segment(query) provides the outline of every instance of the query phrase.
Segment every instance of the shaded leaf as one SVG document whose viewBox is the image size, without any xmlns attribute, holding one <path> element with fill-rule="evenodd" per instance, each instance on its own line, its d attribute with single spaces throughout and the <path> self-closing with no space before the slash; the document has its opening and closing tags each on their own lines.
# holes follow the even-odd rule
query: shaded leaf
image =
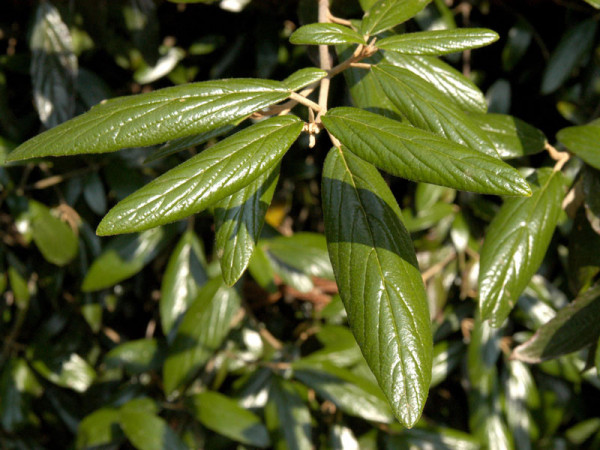
<svg viewBox="0 0 600 450">
<path fill-rule="evenodd" d="M 488 45 L 498 40 L 498 34 L 492 30 L 479 28 L 459 28 L 461 29 L 443 30 L 437 30 L 409 33 L 388 37 L 381 40 L 376 43 L 377 48 L 385 50 L 414 55 L 427 55 L 431 56 L 448 54 L 481 47 Z"/>
<path fill-rule="evenodd" d="M 600 235 L 600 198 L 597 194 L 600 190 L 600 171 L 589 168 L 583 172 L 583 181 L 584 203 L 586 216 L 593 230 Z"/>
<path fill-rule="evenodd" d="M 252 79 L 228 79 L 230 80 L 209 81 L 166 88 L 147 93 L 112 99 L 93 107 L 90 111 L 33 138 L 23 144 L 8 155 L 8 160 L 26 159 L 35 157 L 71 155 L 83 153 L 100 153 L 116 151 L 122 148 L 154 145 L 170 140 L 208 131 L 242 119 L 256 111 L 286 99 L 290 92 L 286 86 L 276 81 Z"/>
<path fill-rule="evenodd" d="M 530 195 L 530 188 L 517 171 L 498 159 L 455 143 L 430 133 L 372 113 L 356 109 L 343 107 L 329 110 L 322 120 L 327 129 L 356 155 L 393 175 L 416 181 L 422 181 L 474 192 L 504 195 Z"/>
<path fill-rule="evenodd" d="M 521 60 L 526 53 L 530 45 L 533 35 L 531 26 L 524 20 L 518 20 L 517 22 L 508 32 L 507 40 L 502 52 L 502 60 L 503 68 L 507 71 L 511 71 Z"/>
<path fill-rule="evenodd" d="M 464 356 L 464 345 L 462 342 L 452 341 L 442 341 L 434 346 L 433 353 L 433 365 L 431 387 L 433 387 L 444 381 L 448 376 L 458 365 Z"/>
<path fill-rule="evenodd" d="M 119 427 L 120 411 L 114 408 L 107 407 L 96 410 L 82 419 L 77 429 L 75 445 L 77 449 L 87 449 L 116 443 L 124 438 L 124 436 Z"/>
<path fill-rule="evenodd" d="M 583 289 L 587 289 L 593 282 L 600 272 L 600 253 L 598 250 L 600 247 L 600 236 L 592 228 L 587 218 L 583 208 L 580 208 L 577 212 L 573 221 L 572 229 L 569 235 L 568 256 L 567 260 L 568 268 L 567 274 L 570 288 L 574 292 L 579 292 Z"/>
<path fill-rule="evenodd" d="M 119 423 L 125 434 L 131 443 L 139 450 L 160 450 L 165 449 L 182 450 L 186 450 L 187 448 L 176 434 L 163 419 L 149 412 L 127 408 L 122 408 L 120 412 Z"/>
<path fill-rule="evenodd" d="M 312 23 L 314 24 L 305 25 L 299 28 L 291 35 L 289 39 L 292 44 L 323 45 L 330 45 L 346 43 L 366 44 L 364 38 L 357 32 L 346 26 L 334 23 Z"/>
<path fill-rule="evenodd" d="M 557 312 L 556 316 L 537 331 L 531 339 L 515 348 L 511 357 L 530 363 L 538 363 L 542 361 L 555 358 L 581 349 L 597 341 L 600 335 L 600 330 L 597 325 L 600 320 L 600 286 L 595 286 L 582 293 L 572 302 Z"/>
<path fill-rule="evenodd" d="M 321 69 L 309 67 L 307 68 L 300 69 L 295 72 L 282 81 L 290 90 L 295 91 L 299 90 L 312 84 L 319 81 L 327 76 L 327 72 Z"/>
<path fill-rule="evenodd" d="M 588 164 L 596 169 L 600 169 L 600 118 L 585 125 L 569 127 L 561 129 L 557 134 L 557 139 L 571 151 L 584 160 Z"/>
<path fill-rule="evenodd" d="M 507 199 L 487 230 L 486 237 L 481 251 L 479 281 L 479 305 L 483 320 L 490 320 L 491 324 L 496 327 L 502 324 L 533 275 L 541 264 L 555 229 L 561 209 L 561 205 L 564 194 L 564 179 L 561 173 L 548 168 L 542 168 L 527 178 L 533 189 L 533 195 L 528 198 Z"/>
<path fill-rule="evenodd" d="M 105 214 L 107 208 L 106 195 L 102 182 L 99 176 L 95 171 L 87 176 L 85 178 L 83 189 L 83 194 L 86 202 L 92 211 L 99 215 Z"/>
<path fill-rule="evenodd" d="M 116 205 L 104 218 L 98 227 L 97 234 L 102 235 L 140 231 L 187 217 L 228 196 L 251 183 L 263 173 L 274 167 L 300 134 L 304 122 L 292 115 L 273 117 L 257 123 L 222 141 L 157 178 Z"/>
<path fill-rule="evenodd" d="M 398 435 L 387 435 L 385 438 L 385 450 L 402 449 L 425 448 L 433 448 L 441 450 L 477 450 L 481 447 L 478 440 L 466 433 L 454 429 L 438 427 L 434 428 L 416 428 L 409 430 L 402 430 Z"/>
<path fill-rule="evenodd" d="M 104 364 L 109 368 L 121 367 L 130 374 L 135 375 L 150 371 L 159 369 L 162 365 L 164 357 L 164 348 L 158 340 L 148 339 L 140 339 L 123 343 L 118 345 L 107 353 L 104 359 Z"/>
<path fill-rule="evenodd" d="M 393 27 L 408 20 L 424 9 L 431 0 L 379 0 L 366 11 L 363 18 L 360 31 L 362 35 L 374 35 Z"/>
<path fill-rule="evenodd" d="M 349 324 L 370 367 L 399 420 L 411 427 L 419 418 L 426 399 L 431 376 L 432 342 L 427 303 L 423 284 L 410 238 L 401 221 L 401 214 L 393 195 L 376 169 L 348 152 L 333 148 L 330 152 L 325 163 L 323 179 L 323 205 L 326 235 L 331 260 L 342 299 L 348 314 Z"/>
<path fill-rule="evenodd" d="M 508 426 L 514 438 L 516 448 L 525 450 L 533 448 L 531 444 L 539 437 L 539 430 L 532 412 L 540 408 L 541 404 L 537 386 L 533 377 L 527 365 L 519 361 L 512 360 L 507 363 L 508 367 L 508 373 L 506 380 L 504 389 L 506 397 L 505 404 L 506 417 Z"/>
</svg>

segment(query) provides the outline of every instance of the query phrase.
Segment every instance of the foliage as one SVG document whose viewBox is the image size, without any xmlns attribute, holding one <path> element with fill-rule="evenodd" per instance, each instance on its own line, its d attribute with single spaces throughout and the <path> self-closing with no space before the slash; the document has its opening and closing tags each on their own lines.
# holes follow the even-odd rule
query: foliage
<svg viewBox="0 0 600 450">
<path fill-rule="evenodd" d="M 97 2 L 10 2 L 0 21 L 0 221 L 0 282 L 3 348 L 0 364 L 0 439 L 7 448 L 67 447 L 222 448 L 231 446 L 292 448 L 369 447 L 510 448 L 600 446 L 600 425 L 595 408 L 600 389 L 599 310 L 600 236 L 600 102 L 596 1 L 551 6 L 542 23 L 534 1 L 517 9 L 480 2 L 413 0 L 302 0 L 296 2 L 101 0 Z"/>
</svg>

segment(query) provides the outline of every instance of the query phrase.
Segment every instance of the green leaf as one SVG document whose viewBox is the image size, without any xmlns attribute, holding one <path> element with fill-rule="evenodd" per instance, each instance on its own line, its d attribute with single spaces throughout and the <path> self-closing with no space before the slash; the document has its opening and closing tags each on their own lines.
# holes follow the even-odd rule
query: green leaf
<svg viewBox="0 0 600 450">
<path fill-rule="evenodd" d="M 597 341 L 600 335 L 598 324 L 600 320 L 600 286 L 595 286 L 581 294 L 565 307 L 559 310 L 554 318 L 539 328 L 532 338 L 515 348 L 512 355 L 513 358 L 529 363 L 537 363 L 577 351 Z"/>
<path fill-rule="evenodd" d="M 120 414 L 119 423 L 125 434 L 131 443 L 139 450 L 160 450 L 164 449 L 183 450 L 187 450 L 187 448 L 176 434 L 163 419 L 149 412 L 122 408 Z"/>
<path fill-rule="evenodd" d="M 371 421 L 390 423 L 394 422 L 394 416 L 380 388 L 371 381 L 353 373 L 346 369 L 340 368 L 328 363 L 313 364 L 299 360 L 293 364 L 293 376 L 298 380 L 315 391 L 321 397 L 332 402 L 345 413 Z"/>
<path fill-rule="evenodd" d="M 140 231 L 187 217 L 200 211 L 251 183 L 263 173 L 274 167 L 297 138 L 302 130 L 303 122 L 293 115 L 274 117 L 257 123 L 227 138 L 205 151 L 193 157 L 154 180 L 119 203 L 106 215 L 98 227 L 97 234 L 104 235 Z"/>
<path fill-rule="evenodd" d="M 593 230 L 600 235 L 600 198 L 597 194 L 600 190 L 600 171 L 589 168 L 583 172 L 583 190 L 585 198 L 584 203 L 586 216 Z"/>
<path fill-rule="evenodd" d="M 431 387 L 433 387 L 439 384 L 447 378 L 450 373 L 454 370 L 461 361 L 464 355 L 464 344 L 461 342 L 446 340 L 436 344 L 433 350 L 433 365 Z"/>
<path fill-rule="evenodd" d="M 363 18 L 360 31 L 362 35 L 374 35 L 393 27 L 408 20 L 424 9 L 431 0 L 379 0 L 366 11 Z"/>
<path fill-rule="evenodd" d="M 479 441 L 475 438 L 466 433 L 454 429 L 438 427 L 432 428 L 417 428 L 409 430 L 402 430 L 399 434 L 393 435 L 389 434 L 385 436 L 385 450 L 404 449 L 414 449 L 433 448 L 443 450 L 459 449 L 462 450 L 477 450 L 481 448 Z"/>
<path fill-rule="evenodd" d="M 206 391 L 195 395 L 190 398 L 191 402 L 191 406 L 195 416 L 204 426 L 213 431 L 240 443 L 263 448 L 268 447 L 270 443 L 269 435 L 265 426 L 255 414 L 241 407 L 233 400 L 217 392 Z"/>
<path fill-rule="evenodd" d="M 90 111 L 41 134 L 24 143 L 8 155 L 8 161 L 38 157 L 111 152 L 127 147 L 155 145 L 166 141 L 208 131 L 242 119 L 256 111 L 286 99 L 291 91 L 280 82 L 254 79 L 228 79 L 230 80 L 209 81 L 165 88 L 148 93 L 112 99 L 93 107 Z"/>
<path fill-rule="evenodd" d="M 513 436 L 515 443 L 515 447 L 521 449 L 531 449 L 531 443 L 535 441 L 539 436 L 539 428 L 534 418 L 532 413 L 541 407 L 541 402 L 537 386 L 528 366 L 520 361 L 512 360 L 507 362 L 508 374 L 506 378 L 504 391 L 506 396 L 505 404 L 506 418 L 509 429 Z"/>
<path fill-rule="evenodd" d="M 75 445 L 77 449 L 85 449 L 94 448 L 115 443 L 124 438 L 118 426 L 120 415 L 119 409 L 105 407 L 97 410 L 83 418 L 79 424 L 77 431 L 76 441 Z"/>
<path fill-rule="evenodd" d="M 136 274 L 161 251 L 165 244 L 169 241 L 176 230 L 174 226 L 151 229 L 137 235 L 120 236 L 112 240 L 98 258 L 94 261 L 83 279 L 82 288 L 83 292 L 92 292 L 110 287 Z"/>
<path fill-rule="evenodd" d="M 376 43 L 377 48 L 381 50 L 385 50 L 414 55 L 428 55 L 432 56 L 448 54 L 481 47 L 488 45 L 498 40 L 499 36 L 496 32 L 488 29 L 476 28 L 459 28 L 461 29 L 443 30 L 437 30 L 409 33 L 388 37 L 381 40 Z"/>
<path fill-rule="evenodd" d="M 203 244 L 192 230 L 187 230 L 183 235 L 172 252 L 164 274 L 161 286 L 160 311 L 160 317 L 163 331 L 167 336 L 180 318 L 196 298 L 200 289 L 208 280 Z"/>
<path fill-rule="evenodd" d="M 68 26 L 62 21 L 59 11 L 49 2 L 41 2 L 37 8 L 34 25 L 31 33 L 30 46 L 32 53 L 32 57 L 30 70 L 33 87 L 34 103 L 41 121 L 47 128 L 51 128 L 71 118 L 75 111 L 75 82 L 78 67 L 77 58 L 73 52 L 73 44 Z"/>
<path fill-rule="evenodd" d="M 106 211 L 107 206 L 106 199 L 107 197 L 100 176 L 95 172 L 94 172 L 85 177 L 83 189 L 83 194 L 86 202 L 92 211 L 99 215 L 103 215 Z"/>
<path fill-rule="evenodd" d="M 140 339 L 120 344 L 108 352 L 104 359 L 104 364 L 109 368 L 121 367 L 130 374 L 136 375 L 153 370 L 159 369 L 162 365 L 164 357 L 164 347 L 155 339 Z"/>
<path fill-rule="evenodd" d="M 569 238 L 567 265 L 568 269 L 567 274 L 570 288 L 574 292 L 579 292 L 583 289 L 587 289 L 593 282 L 600 272 L 600 253 L 598 250 L 600 247 L 600 235 L 595 232 L 587 219 L 584 208 L 580 208 L 576 212 Z M 595 192 L 594 196 L 599 195 Z"/>
<path fill-rule="evenodd" d="M 323 174 L 323 206 L 327 243 L 339 290 L 347 312 L 350 326 L 367 362 L 399 420 L 408 427 L 414 425 L 419 418 L 425 402 L 431 378 L 432 340 L 427 303 L 423 284 L 410 238 L 402 223 L 400 210 L 387 185 L 376 169 L 348 152 L 333 148 L 327 157 Z"/>
<path fill-rule="evenodd" d="M 76 353 L 72 353 L 69 355 L 54 357 L 54 355 L 45 355 L 44 359 L 36 359 L 31 362 L 32 367 L 42 376 L 53 383 L 59 386 L 68 388 L 80 393 L 85 392 L 93 382 L 96 376 L 95 370 L 91 367 L 89 363 Z"/>
<path fill-rule="evenodd" d="M 479 305 L 483 321 L 488 319 L 495 328 L 503 323 L 519 297 L 542 262 L 558 220 L 564 195 L 564 179 L 561 173 L 548 168 L 542 168 L 528 178 L 533 190 L 533 195 L 528 198 L 517 198 L 507 199 L 488 228 L 481 252 L 479 280 Z"/>
<path fill-rule="evenodd" d="M 585 1 L 592 6 L 597 9 L 600 9 L 600 0 L 583 0 Z"/>
<path fill-rule="evenodd" d="M 343 107 L 330 110 L 322 119 L 324 126 L 357 156 L 394 175 L 416 181 L 421 181 L 474 192 L 504 195 L 530 195 L 530 188 L 517 171 L 498 159 L 455 143 L 430 133 L 372 113 L 356 109 Z"/>
<path fill-rule="evenodd" d="M 422 56 L 404 55 L 392 52 L 385 52 L 385 59 L 390 63 L 396 66 L 409 70 L 427 81 L 441 92 L 460 106 L 463 111 L 485 113 L 487 110 L 487 103 L 483 94 L 475 84 L 458 71 L 436 57 Z"/>
<path fill-rule="evenodd" d="M 512 71 L 515 67 L 522 59 L 530 46 L 533 35 L 532 26 L 523 19 L 519 19 L 517 22 L 508 32 L 507 40 L 502 52 L 502 64 L 505 71 Z"/>
<path fill-rule="evenodd" d="M 545 136 L 542 131 L 519 119 L 510 115 L 489 113 L 485 114 L 479 113 L 473 113 L 468 116 L 475 123 L 485 132 L 494 145 L 498 153 L 502 159 L 510 159 L 538 153 L 544 150 L 547 141 Z"/>
<path fill-rule="evenodd" d="M 334 23 L 312 23 L 314 24 L 305 25 L 299 28 L 291 35 L 289 39 L 292 44 L 301 45 L 301 44 L 312 45 L 332 45 L 346 43 L 366 44 L 364 38 L 357 32 L 346 26 Z"/>
<path fill-rule="evenodd" d="M 597 27 L 597 22 L 592 19 L 580 22 L 580 23 L 566 32 L 562 37 L 558 45 L 552 54 L 545 69 L 542 80 L 540 89 L 542 94 L 550 94 L 559 88 L 569 77 L 572 72 L 592 46 Z"/>
<path fill-rule="evenodd" d="M 319 81 L 327 76 L 329 74 L 322 69 L 309 67 L 307 68 L 300 69 L 293 73 L 282 81 L 290 90 L 295 91 L 301 89 Z"/>
<path fill-rule="evenodd" d="M 76 255 L 78 251 L 78 238 L 69 225 L 54 216 L 46 206 L 34 200 L 29 200 L 29 207 L 26 214 L 31 222 L 33 240 L 45 259 L 54 264 L 61 266 L 68 264 Z"/>
<path fill-rule="evenodd" d="M 481 129 L 456 105 L 447 99 L 429 83 L 408 70 L 388 64 L 380 64 L 372 67 L 373 71 L 381 89 L 398 110 L 407 118 L 412 125 L 427 130 L 477 151 L 496 158 L 498 155 L 492 143 Z"/>
<path fill-rule="evenodd" d="M 275 436 L 276 442 L 274 447 L 278 449 L 303 450 L 308 450 L 313 449 L 311 431 L 311 417 L 308 407 L 296 391 L 293 383 L 276 377 L 270 387 L 269 394 L 269 402 L 265 410 L 266 419 L 270 430 Z M 271 430 L 272 426 L 276 429 Z"/>
<path fill-rule="evenodd" d="M 231 286 L 236 283 L 248 266 L 263 226 L 266 212 L 270 205 L 279 176 L 279 166 L 275 166 L 272 170 L 265 172 L 253 182 L 232 195 L 218 202 L 215 207 L 216 248 L 220 261 L 222 276 L 226 283 Z"/>
<path fill-rule="evenodd" d="M 173 342 L 169 347 L 166 361 L 163 368 L 164 390 L 167 395 L 176 394 L 176 390 L 191 380 L 196 373 L 219 348 L 229 332 L 232 319 L 240 307 L 240 296 L 235 290 L 224 285 L 220 277 L 208 282 L 200 291 L 196 299 L 185 314 Z"/>
<path fill-rule="evenodd" d="M 557 134 L 557 139 L 571 151 L 581 158 L 588 164 L 596 169 L 600 169 L 600 118 L 585 125 L 569 127 L 561 129 Z"/>
</svg>

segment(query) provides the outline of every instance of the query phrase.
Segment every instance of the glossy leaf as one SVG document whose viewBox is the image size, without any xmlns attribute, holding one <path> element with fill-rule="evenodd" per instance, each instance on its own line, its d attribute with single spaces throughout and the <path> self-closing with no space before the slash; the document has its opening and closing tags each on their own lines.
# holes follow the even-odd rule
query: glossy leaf
<svg viewBox="0 0 600 450">
<path fill-rule="evenodd" d="M 73 51 L 73 44 L 69 28 L 63 21 L 58 10 L 49 2 L 43 2 L 38 5 L 35 17 L 35 23 L 32 30 L 30 44 L 32 55 L 31 65 L 30 69 L 33 87 L 34 101 L 40 119 L 47 128 L 51 128 L 71 118 L 75 111 L 75 82 L 78 67 L 77 58 Z"/>
<path fill-rule="evenodd" d="M 165 88 L 148 93 L 112 99 L 93 107 L 90 111 L 33 138 L 23 144 L 8 155 L 8 160 L 26 159 L 36 157 L 112 152 L 126 147 L 146 146 L 158 144 L 166 141 L 204 132 L 238 121 L 256 111 L 286 99 L 290 92 L 286 86 L 276 81 L 247 79 L 216 80 Z"/>
<path fill-rule="evenodd" d="M 168 335 L 178 320 L 196 298 L 200 289 L 207 282 L 206 264 L 202 242 L 193 231 L 188 230 L 183 235 L 172 252 L 164 274 L 161 287 L 160 316 L 163 332 Z"/>
<path fill-rule="evenodd" d="M 172 226 L 149 230 L 139 234 L 114 238 L 107 246 L 100 256 L 95 260 L 87 272 L 82 284 L 82 291 L 87 292 L 96 291 L 110 287 L 136 274 L 149 262 L 154 258 L 171 238 L 176 230 Z"/>
<path fill-rule="evenodd" d="M 475 123 L 484 131 L 492 142 L 501 159 L 510 159 L 538 153 L 544 150 L 547 141 L 545 136 L 542 131 L 523 121 L 510 115 L 489 113 L 485 114 L 473 113 L 468 116 Z"/>
<path fill-rule="evenodd" d="M 33 368 L 46 379 L 59 386 L 68 388 L 80 393 L 85 392 L 93 382 L 96 376 L 96 373 L 89 363 L 76 353 L 72 353 L 63 357 L 57 357 L 53 355 L 44 355 L 44 359 L 37 359 L 31 362 Z"/>
<path fill-rule="evenodd" d="M 371 381 L 355 374 L 346 369 L 340 368 L 327 363 L 323 363 L 316 365 L 304 364 L 303 360 L 298 360 L 294 365 L 294 378 L 316 391 L 319 396 L 330 401 L 347 414 L 368 420 L 386 423 L 391 423 L 395 420 L 393 414 L 380 388 Z"/>
<path fill-rule="evenodd" d="M 597 325 L 600 320 L 600 286 L 595 286 L 582 293 L 572 302 L 557 312 L 556 316 L 537 330 L 533 337 L 523 344 L 515 348 L 512 356 L 516 359 L 530 363 L 537 363 L 579 350 L 596 342 L 600 335 L 600 330 Z"/>
<path fill-rule="evenodd" d="M 213 431 L 240 443 L 262 448 L 268 447 L 270 444 L 269 436 L 266 428 L 257 416 L 253 413 L 241 407 L 233 400 L 217 392 L 206 391 L 201 393 L 193 395 L 190 399 L 192 408 L 195 416 L 204 426 Z"/>
<path fill-rule="evenodd" d="M 481 448 L 479 441 L 475 438 L 466 433 L 453 429 L 440 427 L 438 428 L 416 428 L 409 430 L 403 430 L 398 434 L 385 436 L 385 450 L 404 449 L 410 449 L 433 448 L 443 450 L 449 450 L 453 449 L 462 450 L 477 450 Z"/>
<path fill-rule="evenodd" d="M 374 35 L 391 28 L 408 20 L 424 9 L 431 0 L 379 0 L 366 11 L 363 18 L 360 31 L 362 35 Z"/>
<path fill-rule="evenodd" d="M 557 139 L 571 151 L 581 158 L 588 164 L 596 169 L 600 169 L 600 118 L 585 125 L 564 128 L 557 133 Z"/>
<path fill-rule="evenodd" d="M 502 207 L 488 228 L 481 252 L 479 280 L 479 306 L 483 320 L 490 320 L 491 324 L 496 327 L 502 324 L 519 297 L 542 262 L 557 223 L 561 209 L 561 205 L 564 194 L 564 180 L 562 174 L 543 167 L 527 179 L 533 188 L 533 195 L 528 198 L 507 199 Z"/>
<path fill-rule="evenodd" d="M 460 28 L 462 29 L 442 30 L 437 30 L 409 33 L 388 37 L 381 40 L 376 43 L 377 48 L 385 50 L 414 55 L 427 55 L 432 56 L 448 54 L 481 47 L 488 45 L 498 40 L 499 37 L 497 33 L 489 29 L 473 28 Z"/>
<path fill-rule="evenodd" d="M 530 188 L 517 171 L 498 159 L 455 143 L 430 133 L 372 113 L 352 108 L 342 108 L 331 109 L 322 119 L 327 129 L 356 155 L 393 175 L 416 181 L 420 181 L 447 186 L 457 189 L 489 194 L 530 196 Z"/>
<path fill-rule="evenodd" d="M 376 169 L 348 152 L 333 148 L 328 155 L 323 171 L 323 205 L 326 235 L 331 260 L 342 299 L 348 314 L 349 324 L 370 367 L 399 420 L 409 428 L 418 420 L 425 402 L 431 378 L 432 342 L 428 308 L 423 284 L 410 238 L 402 223 L 400 209 L 385 182 Z M 363 262 L 356 266 L 355 261 Z"/>
<path fill-rule="evenodd" d="M 116 205 L 104 218 L 98 227 L 97 234 L 104 235 L 140 231 L 187 217 L 228 196 L 254 181 L 263 173 L 275 166 L 299 135 L 303 125 L 302 121 L 293 115 L 269 118 L 249 127 L 222 141 L 157 178 Z"/>
<path fill-rule="evenodd" d="M 386 52 L 385 57 L 386 61 L 396 66 L 409 70 L 424 79 L 441 92 L 460 106 L 464 111 L 485 113 L 487 110 L 487 103 L 483 94 L 474 83 L 448 64 L 435 57 L 425 56 L 404 55 L 393 52 Z"/>
<path fill-rule="evenodd" d="M 144 411 L 123 408 L 120 413 L 119 423 L 125 434 L 131 443 L 139 450 L 159 450 L 163 449 L 186 450 L 187 448 L 176 434 L 163 419 L 151 413 Z"/>
<path fill-rule="evenodd" d="M 265 214 L 270 205 L 279 176 L 279 166 L 275 166 L 272 170 L 265 172 L 253 182 L 232 195 L 218 202 L 214 211 L 215 219 L 217 256 L 219 256 L 222 275 L 226 283 L 231 286 L 236 283 L 248 266 L 264 223 Z"/>
<path fill-rule="evenodd" d="M 296 391 L 294 386 L 291 382 L 280 379 L 275 379 L 270 388 L 269 393 L 269 403 L 265 411 L 267 418 L 267 424 L 271 420 L 277 428 L 274 431 L 276 438 L 275 448 L 279 449 L 302 450 L 308 450 L 313 449 L 311 431 L 311 419 L 310 412 L 306 404 Z"/>
<path fill-rule="evenodd" d="M 332 45 L 346 43 L 366 44 L 364 38 L 357 32 L 346 26 L 334 23 L 312 23 L 314 24 L 305 25 L 299 28 L 291 35 L 289 39 L 292 44 L 321 45 Z"/>
<path fill-rule="evenodd" d="M 176 394 L 176 390 L 186 383 L 190 381 L 195 374 L 219 348 L 229 332 L 232 319 L 240 307 L 240 297 L 234 289 L 224 286 L 222 280 L 218 277 L 208 282 L 200 291 L 197 297 L 185 314 L 179 327 L 173 343 L 169 347 L 166 360 L 163 368 L 164 390 L 167 395 Z"/>
<path fill-rule="evenodd" d="M 561 38 L 560 42 L 553 52 L 544 71 L 540 89 L 542 94 L 549 94 L 555 91 L 565 82 L 584 56 L 592 46 L 597 27 L 597 22 L 591 19 L 586 21 L 581 22 L 576 26 L 565 33 Z"/>
<path fill-rule="evenodd" d="M 447 99 L 429 83 L 408 70 L 388 64 L 379 64 L 372 68 L 381 89 L 398 110 L 405 116 L 412 125 L 427 130 L 460 144 L 493 157 L 498 157 L 496 150 L 484 132 L 456 105 Z"/>
<path fill-rule="evenodd" d="M 301 89 L 319 81 L 327 76 L 327 72 L 321 69 L 309 67 L 307 68 L 300 69 L 295 72 L 282 81 L 290 90 L 295 91 Z"/>
<path fill-rule="evenodd" d="M 161 368 L 164 357 L 164 348 L 158 340 L 154 339 L 139 339 L 120 344 L 108 352 L 104 359 L 104 364 L 109 368 L 121 367 L 128 373 L 135 375 Z"/>
</svg>

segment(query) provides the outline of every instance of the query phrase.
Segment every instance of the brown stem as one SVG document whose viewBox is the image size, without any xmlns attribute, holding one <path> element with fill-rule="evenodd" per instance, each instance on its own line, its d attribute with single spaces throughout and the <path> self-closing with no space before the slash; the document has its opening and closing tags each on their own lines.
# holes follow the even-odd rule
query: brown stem
<svg viewBox="0 0 600 450">
<path fill-rule="evenodd" d="M 320 85 L 319 98 L 318 103 L 321 108 L 319 115 L 326 113 L 330 83 L 330 77 L 326 77 L 321 80 Z M 332 64 L 329 52 L 329 45 L 319 45 L 319 51 L 320 65 L 321 69 L 328 71 L 332 68 Z M 329 4 L 329 0 L 318 0 L 318 23 L 328 23 L 330 15 Z"/>
<path fill-rule="evenodd" d="M 567 152 L 561 152 L 559 151 L 547 142 L 546 141 L 545 148 L 549 154 L 552 159 L 556 161 L 556 163 L 553 169 L 555 171 L 559 171 L 563 168 L 566 163 L 570 158 L 570 154 Z"/>
</svg>

